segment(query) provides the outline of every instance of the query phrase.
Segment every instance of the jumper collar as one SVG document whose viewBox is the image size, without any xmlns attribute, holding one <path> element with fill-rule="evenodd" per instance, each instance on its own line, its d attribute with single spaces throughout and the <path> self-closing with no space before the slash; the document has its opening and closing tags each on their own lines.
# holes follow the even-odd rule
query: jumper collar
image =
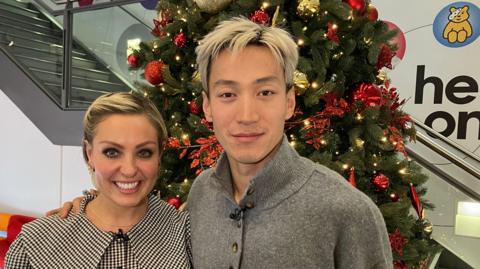
<svg viewBox="0 0 480 269">
<path fill-rule="evenodd" d="M 249 203 L 253 203 L 254 207 L 263 209 L 272 207 L 279 203 L 298 190 L 307 181 L 314 169 L 312 165 L 306 165 L 298 154 L 289 144 L 285 134 L 284 136 L 281 145 L 273 157 L 266 166 L 253 177 L 248 188 L 240 200 L 239 206 L 242 207 Z M 227 196 L 229 200 L 234 201 L 233 194 L 232 179 L 227 155 L 223 152 L 217 163 L 214 173 L 223 192 Z M 248 190 L 253 190 L 250 195 Z"/>
</svg>

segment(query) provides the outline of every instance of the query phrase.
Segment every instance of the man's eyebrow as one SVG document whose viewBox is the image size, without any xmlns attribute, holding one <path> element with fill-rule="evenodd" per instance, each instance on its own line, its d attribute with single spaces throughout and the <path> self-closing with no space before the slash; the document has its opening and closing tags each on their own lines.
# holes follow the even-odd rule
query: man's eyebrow
<svg viewBox="0 0 480 269">
<path fill-rule="evenodd" d="M 230 80 L 218 80 L 214 82 L 214 86 L 237 86 L 238 84 L 237 82 Z"/>
<path fill-rule="evenodd" d="M 256 80 L 255 79 L 255 84 L 259 84 L 269 82 L 277 81 L 277 82 L 281 80 L 278 77 L 274 76 L 268 76 L 266 77 L 260 78 Z"/>
</svg>

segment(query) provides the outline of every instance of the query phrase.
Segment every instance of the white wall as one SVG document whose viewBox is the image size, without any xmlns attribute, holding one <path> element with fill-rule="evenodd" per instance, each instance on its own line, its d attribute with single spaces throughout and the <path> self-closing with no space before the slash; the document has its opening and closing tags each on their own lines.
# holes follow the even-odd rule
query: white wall
<svg viewBox="0 0 480 269">
<path fill-rule="evenodd" d="M 63 202 L 80 195 L 82 190 L 91 188 L 88 172 L 82 158 L 80 147 L 58 146 L 51 143 L 38 129 L 15 105 L 0 89 L 0 196 L 0 212 L 14 213 L 41 216 L 48 210 L 59 207 Z"/>
</svg>

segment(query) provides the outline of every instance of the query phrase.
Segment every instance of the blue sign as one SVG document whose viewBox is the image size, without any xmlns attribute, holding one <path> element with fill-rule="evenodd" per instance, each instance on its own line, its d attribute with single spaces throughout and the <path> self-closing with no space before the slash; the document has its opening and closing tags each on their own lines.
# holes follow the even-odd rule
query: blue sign
<svg viewBox="0 0 480 269">
<path fill-rule="evenodd" d="M 155 10 L 158 2 L 158 0 L 145 0 L 140 2 L 142 6 L 146 9 L 151 10 Z"/>
<path fill-rule="evenodd" d="M 443 8 L 437 15 L 433 24 L 433 33 L 438 42 L 445 46 L 455 48 L 462 47 L 470 44 L 476 40 L 480 33 L 480 9 L 475 4 L 468 2 L 454 2 Z"/>
</svg>

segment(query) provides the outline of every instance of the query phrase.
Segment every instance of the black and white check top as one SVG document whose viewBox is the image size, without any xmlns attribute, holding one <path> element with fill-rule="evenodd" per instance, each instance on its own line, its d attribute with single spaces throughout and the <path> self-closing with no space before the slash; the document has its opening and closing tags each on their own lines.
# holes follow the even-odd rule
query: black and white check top
<svg viewBox="0 0 480 269">
<path fill-rule="evenodd" d="M 92 224 L 85 215 L 85 208 L 90 198 L 85 198 L 81 204 L 81 210 L 79 214 L 70 214 L 67 219 L 61 219 L 57 216 L 38 219 L 23 226 L 22 230 L 7 252 L 6 258 L 5 269 L 16 268 L 125 268 L 131 269 L 142 268 L 191 268 L 190 224 L 187 212 L 179 212 L 173 207 L 154 196 L 150 196 L 147 215 L 127 233 L 120 235 L 116 233 L 102 231 Z"/>
</svg>

